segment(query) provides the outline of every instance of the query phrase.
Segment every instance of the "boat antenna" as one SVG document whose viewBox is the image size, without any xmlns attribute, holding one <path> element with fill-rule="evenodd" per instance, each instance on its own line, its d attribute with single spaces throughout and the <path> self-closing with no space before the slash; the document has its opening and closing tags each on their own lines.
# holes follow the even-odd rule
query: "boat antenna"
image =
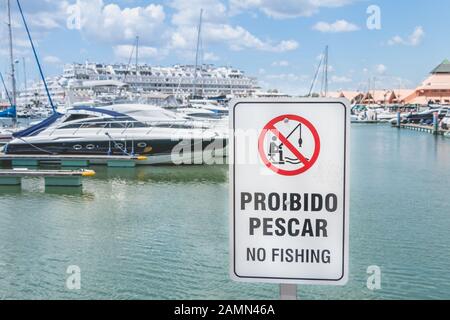
<svg viewBox="0 0 450 320">
<path fill-rule="evenodd" d="M 200 14 L 198 30 L 197 41 L 196 51 L 195 64 L 194 83 L 193 94 L 195 98 L 196 94 L 197 84 L 197 80 L 198 74 L 197 76 L 198 67 L 199 53 L 201 37 L 202 20 L 203 16 L 203 9 L 200 9 Z"/>
<path fill-rule="evenodd" d="M 9 36 L 9 49 L 10 59 L 11 67 L 10 65 L 12 92 L 12 96 L 10 100 L 11 106 L 15 114 L 13 118 L 13 125 L 15 126 L 17 123 L 17 114 L 16 110 L 17 96 L 16 86 L 15 71 L 13 48 L 12 23 L 11 25 L 11 9 L 10 0 L 7 0 L 7 1 L 8 23 L 7 21 Z"/>
<path fill-rule="evenodd" d="M 25 27 L 31 46 L 39 71 L 41 77 L 45 88 L 50 105 L 52 107 L 53 113 L 57 113 L 55 106 L 51 97 L 45 77 L 43 73 L 41 65 L 30 33 L 21 5 L 19 0 L 17 0 L 18 7 Z"/>
</svg>

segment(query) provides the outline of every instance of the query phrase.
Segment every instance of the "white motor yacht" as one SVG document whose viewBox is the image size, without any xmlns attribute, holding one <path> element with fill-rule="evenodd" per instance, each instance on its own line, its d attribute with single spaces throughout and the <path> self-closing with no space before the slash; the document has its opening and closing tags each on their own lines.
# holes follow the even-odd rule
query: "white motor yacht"
<svg viewBox="0 0 450 320">
<path fill-rule="evenodd" d="M 78 106 L 68 110 L 64 115 L 56 113 L 38 124 L 20 132 L 14 134 L 14 139 L 4 147 L 4 152 L 8 154 L 43 154 L 76 155 L 145 155 L 149 159 L 142 164 L 182 163 L 186 164 L 193 163 L 198 164 L 202 160 L 207 161 L 212 157 L 224 156 L 228 138 L 228 130 L 226 125 L 220 125 L 216 122 L 198 121 L 186 119 L 171 111 L 152 105 L 124 104 L 104 107 Z"/>
</svg>

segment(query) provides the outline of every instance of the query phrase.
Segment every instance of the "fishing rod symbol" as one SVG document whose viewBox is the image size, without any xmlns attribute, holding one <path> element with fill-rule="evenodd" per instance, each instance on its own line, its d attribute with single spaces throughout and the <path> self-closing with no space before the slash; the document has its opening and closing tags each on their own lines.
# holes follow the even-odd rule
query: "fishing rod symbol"
<svg viewBox="0 0 450 320">
<path fill-rule="evenodd" d="M 259 150 L 260 156 L 267 167 L 277 173 L 290 176 L 297 175 L 306 171 L 317 161 L 320 151 L 320 139 L 317 131 L 311 122 L 302 117 L 295 115 L 283 115 L 271 120 L 264 128 L 259 140 Z M 311 156 L 307 155 L 304 146 L 304 131 L 309 133 L 313 140 L 307 139 L 309 148 L 311 140 L 314 145 L 312 149 L 313 153 Z M 286 136 L 281 133 L 277 127 L 281 128 L 280 124 L 287 124 L 291 122 L 297 123 L 294 129 Z M 290 142 L 295 134 L 299 134 L 295 142 Z M 289 158 L 288 153 L 294 155 Z"/>
<path fill-rule="evenodd" d="M 270 161 L 274 164 L 282 165 L 286 163 L 295 164 L 299 164 L 302 162 L 296 158 L 285 157 L 283 147 L 284 149 L 284 142 L 278 143 L 279 139 L 275 134 L 272 138 L 272 142 L 270 143 L 268 156 Z M 289 139 L 298 129 L 299 135 L 298 144 L 300 150 L 303 146 L 302 131 L 302 125 L 300 122 L 289 134 L 285 139 Z M 274 159 L 278 154 L 278 160 Z M 311 159 L 305 158 L 309 161 Z"/>
</svg>

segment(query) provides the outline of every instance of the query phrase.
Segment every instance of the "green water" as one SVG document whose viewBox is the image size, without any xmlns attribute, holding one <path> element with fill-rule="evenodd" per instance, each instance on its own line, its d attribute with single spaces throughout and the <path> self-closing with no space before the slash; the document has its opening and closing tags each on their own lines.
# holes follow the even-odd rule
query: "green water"
<svg viewBox="0 0 450 320">
<path fill-rule="evenodd" d="M 278 299 L 278 289 L 276 285 L 234 283 L 228 279 L 228 188 L 227 167 L 214 167 L 141 167 L 134 169 L 116 169 L 96 167 L 97 177 L 85 180 L 83 189 L 44 189 L 42 180 L 25 180 L 22 189 L 0 188 L 0 299 Z M 376 299 L 450 298 L 450 140 L 421 133 L 382 126 L 354 125 L 352 129 L 350 271 L 350 281 L 346 287 L 327 287 L 303 286 L 299 288 L 299 297 L 303 299 Z M 366 288 L 366 268 L 372 265 L 380 266 L 382 273 L 382 290 L 371 291 Z M 81 290 L 71 291 L 66 288 L 66 269 L 70 264 L 81 267 Z"/>
</svg>

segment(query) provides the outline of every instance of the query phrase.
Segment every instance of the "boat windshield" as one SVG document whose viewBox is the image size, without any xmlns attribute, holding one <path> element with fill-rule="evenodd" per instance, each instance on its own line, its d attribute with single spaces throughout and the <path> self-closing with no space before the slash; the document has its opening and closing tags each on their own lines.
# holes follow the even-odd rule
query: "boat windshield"
<svg viewBox="0 0 450 320">
<path fill-rule="evenodd" d="M 96 128 L 125 128 L 130 127 L 130 124 L 133 124 L 133 127 L 145 127 L 144 124 L 130 117 L 123 117 L 121 118 L 97 118 L 89 120 L 83 121 L 79 121 L 74 123 L 64 124 L 68 121 L 64 121 L 62 125 L 58 128 L 61 129 Z"/>
<path fill-rule="evenodd" d="M 71 114 L 70 116 L 66 118 L 63 122 L 64 123 L 80 120 L 90 118 L 95 118 L 97 117 L 93 115 L 83 114 Z"/>
<path fill-rule="evenodd" d="M 106 129 L 109 128 L 114 129 L 137 128 L 150 128 L 155 127 L 160 128 L 183 129 L 190 129 L 194 128 L 193 122 L 187 121 L 150 121 L 148 122 L 138 121 L 130 117 L 128 117 L 119 119 L 115 118 L 95 119 L 73 123 L 60 126 L 58 129 L 77 129 L 102 128 Z"/>
</svg>

